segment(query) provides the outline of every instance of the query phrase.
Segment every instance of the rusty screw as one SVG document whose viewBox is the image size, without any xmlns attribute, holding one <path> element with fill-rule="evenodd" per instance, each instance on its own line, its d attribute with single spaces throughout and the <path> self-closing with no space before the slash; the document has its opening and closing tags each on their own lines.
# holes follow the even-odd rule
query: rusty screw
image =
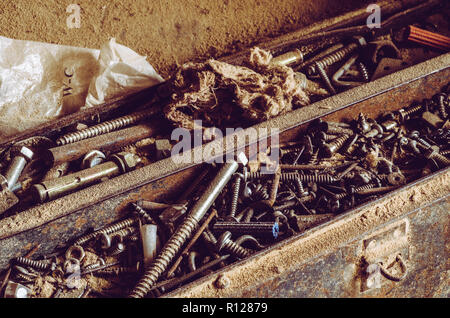
<svg viewBox="0 0 450 318">
<path fill-rule="evenodd" d="M 166 269 L 179 251 L 181 247 L 191 235 L 201 219 L 205 214 L 238 168 L 238 161 L 226 162 L 217 175 L 209 185 L 207 189 L 196 203 L 188 215 L 165 245 L 160 253 L 154 260 L 151 266 L 150 265 L 143 276 L 129 295 L 132 298 L 143 298 L 151 289 L 158 279 Z"/>
</svg>

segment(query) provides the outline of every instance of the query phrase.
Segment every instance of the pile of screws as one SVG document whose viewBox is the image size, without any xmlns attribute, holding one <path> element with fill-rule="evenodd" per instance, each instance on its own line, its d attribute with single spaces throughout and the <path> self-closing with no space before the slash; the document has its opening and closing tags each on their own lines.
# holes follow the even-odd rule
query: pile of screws
<svg viewBox="0 0 450 318">
<path fill-rule="evenodd" d="M 358 118 L 348 122 L 328 122 L 318 119 L 310 123 L 305 132 L 294 141 L 271 150 L 280 152 L 281 161 L 274 174 L 264 174 L 258 171 L 249 171 L 242 153 L 237 161 L 226 162 L 212 177 L 210 169 L 206 169 L 174 204 L 139 201 L 129 205 L 130 214 L 126 219 L 89 233 L 75 240 L 63 255 L 54 255 L 40 261 L 18 258 L 13 261 L 13 273 L 8 290 L 23 290 L 30 294 L 38 277 L 48 276 L 51 283 L 57 286 L 53 297 L 61 297 L 61 293 L 77 290 L 79 297 L 115 297 L 156 297 L 238 260 L 243 259 L 279 241 L 322 223 L 351 208 L 376 198 L 409 182 L 450 165 L 450 122 L 448 118 L 450 100 L 449 96 L 450 84 L 430 99 L 381 116 L 375 120 L 359 114 Z M 108 292 L 77 283 L 88 277 L 97 277 L 114 283 L 117 293 Z M 124 281 L 136 282 L 134 288 Z M 216 288 L 227 288 L 221 282 Z"/>
</svg>

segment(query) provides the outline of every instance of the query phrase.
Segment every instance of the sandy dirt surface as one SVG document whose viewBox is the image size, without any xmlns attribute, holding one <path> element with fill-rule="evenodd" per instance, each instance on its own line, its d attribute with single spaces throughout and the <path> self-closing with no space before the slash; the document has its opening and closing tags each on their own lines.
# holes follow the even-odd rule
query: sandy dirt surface
<svg viewBox="0 0 450 318">
<path fill-rule="evenodd" d="M 115 37 L 117 41 L 148 57 L 149 62 L 165 77 L 178 65 L 195 58 L 219 57 L 245 46 L 258 42 L 265 37 L 277 35 L 355 9 L 361 8 L 374 1 L 354 0 L 329 1 L 325 0 L 230 0 L 219 1 L 201 0 L 168 1 L 132 0 L 117 1 L 103 0 L 61 0 L 57 1 L 43 0 L 14 0 L 0 3 L 0 35 L 17 39 L 38 41 L 93 48 L 98 48 L 111 37 Z M 69 29 L 67 25 L 67 18 L 72 14 L 66 12 L 67 7 L 74 3 L 80 6 L 81 27 Z"/>
</svg>

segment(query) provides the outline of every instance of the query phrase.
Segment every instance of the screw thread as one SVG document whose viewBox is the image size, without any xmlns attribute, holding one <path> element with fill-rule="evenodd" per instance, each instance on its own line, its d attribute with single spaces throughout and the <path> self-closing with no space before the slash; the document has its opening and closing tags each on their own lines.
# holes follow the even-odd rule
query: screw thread
<svg viewBox="0 0 450 318">
<path fill-rule="evenodd" d="M 231 200 L 229 216 L 234 217 L 236 213 L 239 195 L 240 190 L 241 180 L 240 176 L 237 175 L 235 178 L 232 188 L 232 196 Z"/>
<path fill-rule="evenodd" d="M 234 256 L 242 259 L 247 257 L 251 255 L 251 251 L 237 244 L 230 239 L 223 243 L 224 244 L 222 248 L 224 251 Z"/>
<path fill-rule="evenodd" d="M 213 227 L 213 231 L 229 231 L 233 233 L 267 234 L 273 234 L 274 230 L 278 223 L 274 222 L 235 222 L 221 221 L 215 223 Z"/>
<path fill-rule="evenodd" d="M 42 270 L 46 270 L 50 268 L 51 264 L 47 262 L 33 260 L 23 257 L 19 257 L 15 258 L 15 263 L 31 267 L 37 269 Z"/>
<path fill-rule="evenodd" d="M 341 61 L 351 53 L 358 48 L 358 44 L 352 43 L 347 46 L 329 54 L 324 57 L 316 62 L 320 67 L 325 68 L 334 64 Z M 312 75 L 316 73 L 317 69 L 315 65 L 313 63 L 308 69 L 308 73 Z"/>
<path fill-rule="evenodd" d="M 360 62 L 357 64 L 361 75 L 361 77 L 365 82 L 369 82 L 370 79 L 368 70 L 365 64 L 361 62 Z"/>
<path fill-rule="evenodd" d="M 93 126 L 76 132 L 65 135 L 56 140 L 56 144 L 60 146 L 76 142 L 96 136 L 108 133 L 119 129 L 133 124 L 146 117 L 152 114 L 154 110 L 147 110 L 145 111 L 139 112 L 125 116 Z"/>
<path fill-rule="evenodd" d="M 173 259 L 187 239 L 197 227 L 198 223 L 196 219 L 188 216 L 169 240 L 160 253 L 139 281 L 132 291 L 129 297 L 134 298 L 143 298 L 150 290 L 162 274 L 167 268 L 169 264 Z"/>
<path fill-rule="evenodd" d="M 446 158 L 445 156 L 437 152 L 433 154 L 432 159 L 434 159 L 443 165 L 446 166 L 450 165 L 450 159 Z"/>
<path fill-rule="evenodd" d="M 424 109 L 422 105 L 414 105 L 416 106 L 412 106 L 405 108 L 405 114 L 408 116 L 414 115 Z"/>
<path fill-rule="evenodd" d="M 317 150 L 314 152 L 313 153 L 311 157 L 308 161 L 307 164 L 314 164 L 318 162 L 318 150 Z"/>
<path fill-rule="evenodd" d="M 448 115 L 447 110 L 446 112 L 446 107 L 444 102 L 446 98 L 445 94 L 441 93 L 439 96 L 438 106 L 438 110 L 440 115 L 443 120 L 447 119 Z"/>
<path fill-rule="evenodd" d="M 149 215 L 147 211 L 137 204 L 136 203 L 132 203 L 132 207 L 133 207 L 135 213 L 140 217 L 147 223 L 155 224 L 153 223 L 155 223 L 151 216 Z"/>
<path fill-rule="evenodd" d="M 74 245 L 78 245 L 80 246 L 84 244 L 97 236 L 97 235 L 101 233 L 110 234 L 131 226 L 135 224 L 137 222 L 137 218 L 128 218 L 124 220 L 112 225 L 106 227 L 102 229 L 88 234 L 81 237 L 74 242 Z"/>
</svg>

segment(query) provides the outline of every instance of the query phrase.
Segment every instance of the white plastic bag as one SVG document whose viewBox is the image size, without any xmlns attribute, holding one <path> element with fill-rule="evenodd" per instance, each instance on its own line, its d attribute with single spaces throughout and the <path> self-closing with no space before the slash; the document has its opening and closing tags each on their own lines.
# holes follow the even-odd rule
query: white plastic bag
<svg viewBox="0 0 450 318">
<path fill-rule="evenodd" d="M 160 83 L 163 79 L 143 57 L 126 47 L 116 43 L 113 38 L 99 50 L 57 45 L 30 41 L 14 40 L 0 36 L 0 140 L 6 137 L 40 125 L 49 120 L 75 112 L 84 107 L 91 107 L 102 103 L 113 97 L 130 93 Z"/>
</svg>

